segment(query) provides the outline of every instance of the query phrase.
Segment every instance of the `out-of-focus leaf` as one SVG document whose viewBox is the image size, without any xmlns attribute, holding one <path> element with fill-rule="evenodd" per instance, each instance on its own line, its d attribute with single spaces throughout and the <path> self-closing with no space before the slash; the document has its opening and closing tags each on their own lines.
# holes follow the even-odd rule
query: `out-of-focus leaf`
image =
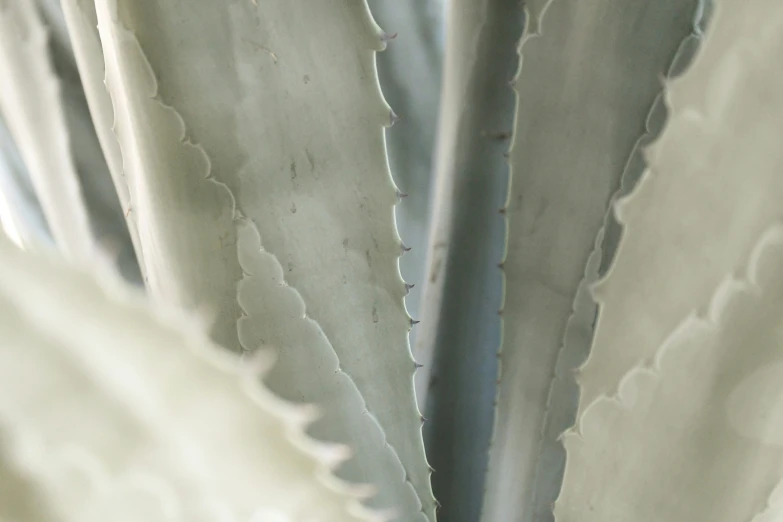
<svg viewBox="0 0 783 522">
<path fill-rule="evenodd" d="M 138 264 L 125 217 L 126 210 L 122 207 L 97 136 L 92 116 L 85 98 L 83 84 L 78 71 L 72 46 L 59 0 L 36 0 L 49 33 L 49 48 L 54 71 L 59 81 L 65 119 L 70 139 L 71 152 L 77 171 L 92 230 L 99 244 L 111 252 L 121 273 L 130 281 L 137 283 L 141 281 Z M 105 88 L 102 77 L 100 87 L 105 93 Z"/>
<path fill-rule="evenodd" d="M 695 522 L 726 522 L 750 519 L 764 511 L 777 485 L 783 480 L 783 430 L 780 385 L 783 374 L 783 330 L 780 319 L 783 314 L 783 224 L 777 224 L 766 232 L 752 253 L 747 272 L 738 279 L 731 275 L 722 283 L 704 314 L 692 314 L 668 337 L 651 365 L 636 367 L 622 379 L 617 397 L 602 397 L 588 406 L 577 428 L 565 434 L 564 443 L 568 453 L 563 491 L 554 508 L 558 522 L 689 520 Z M 687 264 L 682 268 L 696 278 L 701 267 Z"/>
<path fill-rule="evenodd" d="M 95 255 L 96 247 L 71 151 L 69 136 L 59 81 L 53 70 L 48 45 L 48 32 L 33 1 L 1 0 L 0 5 L 0 75 L 3 79 L 0 85 L 0 111 L 28 171 L 53 237 L 59 248 L 71 259 L 89 260 Z"/>
<path fill-rule="evenodd" d="M 153 307 L 115 278 L 101 282 L 83 269 L 74 269 L 58 261 L 18 250 L 0 237 L 0 496 L 0 515 L 4 520 L 84 522 L 157 521 L 176 519 L 207 522 L 262 520 L 320 520 L 337 522 L 380 520 L 380 515 L 360 508 L 357 491 L 336 480 L 328 471 L 346 454 L 346 448 L 318 443 L 304 436 L 302 429 L 313 418 L 314 408 L 282 402 L 258 382 L 269 358 L 259 358 L 256 365 L 243 364 L 238 356 L 221 351 L 196 333 L 201 329 L 171 311 Z"/>
</svg>

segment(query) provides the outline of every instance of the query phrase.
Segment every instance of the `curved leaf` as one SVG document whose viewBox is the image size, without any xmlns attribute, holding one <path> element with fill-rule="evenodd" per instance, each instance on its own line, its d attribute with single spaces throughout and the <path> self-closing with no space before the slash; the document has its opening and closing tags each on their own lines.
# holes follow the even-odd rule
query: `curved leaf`
<svg viewBox="0 0 783 522">
<path fill-rule="evenodd" d="M 563 437 L 568 454 L 563 492 L 554 507 L 558 522 L 622 520 L 649 522 L 664 520 L 687 520 L 695 522 L 725 522 L 750 519 L 763 511 L 783 475 L 783 424 L 780 412 L 781 401 L 780 382 L 783 377 L 783 330 L 780 319 L 783 314 L 783 279 L 779 268 L 783 260 L 783 223 L 768 229 L 752 253 L 746 276 L 739 280 L 730 275 L 720 286 L 704 316 L 690 315 L 666 341 L 649 367 L 636 367 L 622 379 L 617 397 L 600 397 L 586 410 L 578 426 Z M 684 269 L 694 275 L 701 268 L 692 264 Z"/>
<path fill-rule="evenodd" d="M 282 402 L 257 382 L 269 361 L 261 357 L 254 366 L 243 365 L 237 356 L 220 351 L 195 333 L 201 328 L 168 311 L 152 308 L 137 294 L 114 278 L 99 283 L 91 274 L 18 250 L 0 238 L 0 495 L 0 515 L 11 520 L 115 521 L 138 520 L 250 521 L 258 519 L 346 521 L 377 520 L 381 517 L 359 507 L 357 492 L 331 477 L 328 470 L 347 455 L 345 448 L 317 443 L 303 436 L 302 427 L 313 418 L 314 409 Z"/>
</svg>

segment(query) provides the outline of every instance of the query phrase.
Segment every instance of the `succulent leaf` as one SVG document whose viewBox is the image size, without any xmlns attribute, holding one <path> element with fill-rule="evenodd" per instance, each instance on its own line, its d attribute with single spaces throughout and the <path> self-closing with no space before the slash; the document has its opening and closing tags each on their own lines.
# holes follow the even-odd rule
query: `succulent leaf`
<svg viewBox="0 0 783 522">
<path fill-rule="evenodd" d="M 582 363 L 588 349 L 594 311 L 586 295 L 576 295 L 597 276 L 594 256 L 586 275 L 585 270 L 613 194 L 619 188 L 624 169 L 640 136 L 644 135 L 647 116 L 661 90 L 660 78 L 666 73 L 681 44 L 692 33 L 700 2 L 669 0 L 648 5 L 629 0 L 606 0 L 589 4 L 575 0 L 556 0 L 529 3 L 526 7 L 527 27 L 520 46 L 520 67 L 514 85 L 517 95 L 517 112 L 510 154 L 511 178 L 506 209 L 508 242 L 504 264 L 505 298 L 498 403 L 484 505 L 484 521 L 509 520 L 528 522 L 552 519 L 551 505 L 560 487 L 565 452 L 556 438 L 573 423 L 578 394 L 571 371 Z"/>
<path fill-rule="evenodd" d="M 328 471 L 347 455 L 344 447 L 316 442 L 303 434 L 303 427 L 313 419 L 314 408 L 281 401 L 259 382 L 271 362 L 263 353 L 250 364 L 208 342 L 192 321 L 169 309 L 150 305 L 139 293 L 114 277 L 96 278 L 94 273 L 64 265 L 61 261 L 21 251 L 0 237 L 0 437 L 0 517 L 9 520 L 117 521 L 136 520 L 189 520 L 211 522 L 274 520 L 370 521 L 383 519 L 380 513 L 367 511 L 359 505 L 361 491 L 334 478 Z"/>
</svg>

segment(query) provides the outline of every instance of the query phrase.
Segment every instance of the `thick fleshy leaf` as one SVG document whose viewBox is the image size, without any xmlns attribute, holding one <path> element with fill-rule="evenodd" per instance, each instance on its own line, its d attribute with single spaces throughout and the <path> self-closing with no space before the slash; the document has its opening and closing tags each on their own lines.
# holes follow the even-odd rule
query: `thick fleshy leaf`
<svg viewBox="0 0 783 522">
<path fill-rule="evenodd" d="M 625 229 L 610 273 L 593 289 L 600 309 L 592 352 L 578 379 L 582 388 L 581 413 L 600 395 L 614 395 L 623 376 L 638 364 L 651 361 L 664 341 L 691 312 L 705 305 L 722 280 L 744 263 L 755 241 L 771 222 L 782 217 L 783 178 L 778 174 L 783 154 L 777 142 L 783 134 L 783 105 L 779 97 L 783 84 L 783 76 L 770 69 L 763 59 L 783 49 L 783 39 L 773 39 L 783 15 L 773 2 L 724 0 L 717 4 L 702 50 L 686 74 L 668 83 L 665 98 L 671 114 L 661 139 L 651 145 L 646 154 L 649 167 L 633 194 L 617 202 L 615 213 Z M 700 267 L 695 271 L 684 269 L 691 266 Z"/>
<path fill-rule="evenodd" d="M 62 10 L 83 90 L 93 123 L 94 131 L 99 143 L 116 191 L 135 252 L 139 268 L 143 275 L 145 264 L 141 258 L 143 254 L 139 239 L 136 221 L 131 219 L 129 186 L 124 173 L 119 145 L 112 130 L 114 115 L 110 96 L 104 83 L 105 76 L 104 59 L 97 27 L 97 16 L 93 0 L 60 0 Z"/>
<path fill-rule="evenodd" d="M 601 252 L 595 253 L 586 274 L 585 268 L 608 209 L 636 143 L 646 131 L 646 119 L 661 88 L 661 82 L 684 39 L 692 33 L 699 0 L 666 0 L 647 5 L 633 0 L 604 0 L 588 3 L 577 0 L 554 0 L 528 3 L 526 33 L 520 45 L 521 66 L 515 82 L 518 104 L 510 158 L 511 180 L 506 208 L 508 241 L 505 259 L 505 297 L 498 405 L 484 503 L 484 521 L 506 520 L 527 522 L 552 520 L 551 506 L 559 490 L 565 452 L 556 438 L 573 423 L 579 393 L 570 372 L 585 360 L 595 311 L 584 288 L 596 278 Z"/>
<path fill-rule="evenodd" d="M 402 302 L 406 291 L 397 264 L 403 249 L 392 220 L 397 194 L 386 164 L 383 129 L 393 117 L 379 93 L 373 58 L 386 38 L 374 24 L 364 2 L 333 1 L 309 5 L 287 2 L 257 3 L 249 1 L 169 3 L 102 0 L 95 5 L 128 192 L 130 215 L 137 225 L 146 278 L 154 295 L 168 302 L 218 313 L 212 336 L 234 351 L 252 351 L 275 338 L 281 361 L 269 376 L 270 387 L 286 398 L 320 403 L 326 414 L 310 431 L 322 438 L 347 443 L 357 449 L 356 458 L 337 473 L 346 480 L 375 483 L 381 491 L 373 505 L 396 508 L 403 520 L 435 518 L 413 389 L 414 365 L 406 339 L 411 324 Z M 268 296 L 282 295 L 279 307 Z M 86 31 L 89 23 L 70 24 Z M 301 345 L 302 337 L 318 341 Z"/>
<path fill-rule="evenodd" d="M 0 5 L 0 75 L 3 79 L 0 88 L 0 111 L 26 166 L 56 244 L 70 259 L 90 260 L 95 254 L 96 247 L 82 195 L 77 172 L 71 153 L 70 142 L 58 78 L 53 70 L 48 44 L 48 32 L 33 1 L 1 0 Z"/>
<path fill-rule="evenodd" d="M 225 185 L 210 176 L 210 161 L 203 148 L 189 139 L 181 117 L 159 99 L 154 75 L 135 38 L 118 23 L 116 2 L 108 0 L 96 4 L 106 69 L 106 85 L 112 97 L 117 138 L 122 151 L 123 169 L 129 188 L 129 210 L 137 227 L 147 285 L 154 296 L 189 310 L 210 306 L 217 316 L 212 336 L 220 345 L 236 349 L 238 342 L 236 323 L 241 314 L 236 297 L 236 285 L 243 275 L 236 254 L 236 212 L 233 196 Z"/>
<path fill-rule="evenodd" d="M 97 242 L 111 252 L 121 273 L 128 280 L 137 284 L 141 282 L 138 264 L 123 207 L 120 201 L 97 136 L 91 113 L 88 106 L 63 13 L 59 0 L 34 0 L 38 7 L 49 34 L 49 49 L 54 71 L 58 79 L 72 156 L 79 179 L 92 230 Z M 100 88 L 105 92 L 105 87 L 101 78 Z"/>
<path fill-rule="evenodd" d="M 422 301 L 422 312 L 416 351 L 417 361 L 431 368 L 431 374 L 422 373 L 416 388 L 427 390 L 424 430 L 429 460 L 435 470 L 432 477 L 434 493 L 443 506 L 438 512 L 439 520 L 473 522 L 479 519 L 487 464 L 487 450 L 491 436 L 497 376 L 497 351 L 500 340 L 501 273 L 498 267 L 504 244 L 504 221 L 498 210 L 503 204 L 508 183 L 506 154 L 513 120 L 514 94 L 508 83 L 517 69 L 516 43 L 522 32 L 522 10 L 517 0 L 451 1 L 448 18 L 447 47 L 440 113 L 427 279 Z"/>
<path fill-rule="evenodd" d="M 559 522 L 594 520 L 679 520 L 700 521 L 770 520 L 778 510 L 783 464 L 780 414 L 780 369 L 783 365 L 783 279 L 779 268 L 783 257 L 783 212 L 777 203 L 783 195 L 779 171 L 783 158 L 778 142 L 783 134 L 783 74 L 769 61 L 783 52 L 783 10 L 776 2 L 721 0 L 716 6 L 704 43 L 692 66 L 682 77 L 669 82 L 666 99 L 671 114 L 660 139 L 647 150 L 648 169 L 637 188 L 617 205 L 617 216 L 624 227 L 615 262 L 595 292 L 601 306 L 593 351 L 579 378 L 586 391 L 579 426 L 565 437 L 568 454 L 564 486 L 555 509 Z"/>
<path fill-rule="evenodd" d="M 0 117 L 0 197 L 4 206 L 3 214 L 0 218 L 4 227 L 9 227 L 13 230 L 14 240 L 27 248 L 33 248 L 33 245 L 46 245 L 53 248 L 53 242 L 49 228 L 31 182 L 29 174 L 16 145 L 4 121 Z"/>
<path fill-rule="evenodd" d="M 534 486 L 534 512 L 541 517 L 547 517 L 551 520 L 553 516 L 551 507 L 560 491 L 564 473 L 565 451 L 560 435 L 574 425 L 579 399 L 579 392 L 574 373 L 579 366 L 583 365 L 590 351 L 598 308 L 589 289 L 597 281 L 613 258 L 622 230 L 614 218 L 610 207 L 604 218 L 604 224 L 597 237 L 574 301 L 572 314 L 568 320 L 547 398 L 546 414 L 543 419 L 540 444 L 535 461 L 534 475 L 529 479 Z M 645 169 L 643 154 L 644 147 L 657 138 L 666 120 L 666 110 L 660 94 L 656 99 L 647 117 L 646 132 L 637 141 L 621 177 L 620 186 L 612 197 L 616 198 L 626 194 L 635 186 Z M 693 57 L 701 40 L 701 31 L 685 39 L 680 47 L 669 71 L 670 78 L 680 74 Z"/>
<path fill-rule="evenodd" d="M 258 382 L 270 360 L 261 356 L 253 366 L 211 344 L 197 333 L 201 327 L 168 310 L 151 307 L 140 295 L 113 277 L 101 279 L 56 260 L 21 251 L 0 237 L 0 501 L 0 515 L 4 520 L 90 522 L 187 520 L 209 522 L 264 520 L 367 521 L 381 518 L 361 508 L 356 491 L 332 477 L 328 470 L 347 455 L 344 447 L 320 444 L 304 436 L 302 429 L 313 417 L 314 408 L 282 402 Z"/>
<path fill-rule="evenodd" d="M 445 10 L 441 0 L 367 0 L 372 12 L 379 24 L 395 36 L 385 51 L 377 55 L 378 72 L 384 95 L 401 119 L 386 131 L 389 161 L 395 182 L 405 196 L 395 208 L 395 219 L 402 240 L 410 250 L 400 258 L 400 271 L 410 290 L 405 299 L 406 309 L 413 318 L 420 318 L 420 302 L 426 278 L 427 231 L 435 143 L 443 54 L 443 30 Z M 425 365 L 417 370 L 415 376 L 417 402 L 422 411 L 425 406 L 426 390 L 431 368 L 431 356 L 423 345 L 416 346 L 419 328 L 415 326 L 408 335 L 417 362 Z"/>
<path fill-rule="evenodd" d="M 783 479 L 783 427 L 781 383 L 783 376 L 783 310 L 783 223 L 768 229 L 754 250 L 747 269 L 739 277 L 728 275 L 705 312 L 690 315 L 664 343 L 652 364 L 635 368 L 622 379 L 617 397 L 601 397 L 587 408 L 577 428 L 565 434 L 564 441 L 568 454 L 563 490 L 554 508 L 558 522 L 575 522 L 688 520 L 694 522 L 731 522 L 751 519 L 765 510 L 776 487 Z M 700 265 L 684 265 L 682 269 L 697 278 Z"/>
</svg>

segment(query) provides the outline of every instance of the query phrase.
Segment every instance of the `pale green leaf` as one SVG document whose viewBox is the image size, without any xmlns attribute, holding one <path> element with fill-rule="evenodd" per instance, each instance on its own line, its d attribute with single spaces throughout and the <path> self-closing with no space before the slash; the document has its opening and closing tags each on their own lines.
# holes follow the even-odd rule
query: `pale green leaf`
<svg viewBox="0 0 783 522">
<path fill-rule="evenodd" d="M 586 274 L 585 269 L 607 210 L 638 139 L 646 132 L 646 118 L 662 86 L 661 82 L 684 39 L 692 32 L 699 0 L 668 0 L 645 5 L 634 0 L 604 0 L 588 3 L 575 0 L 530 3 L 526 8 L 527 26 L 520 48 L 521 64 L 515 83 L 518 103 L 511 155 L 511 180 L 505 213 L 508 219 L 508 241 L 505 259 L 505 297 L 498 406 L 484 501 L 484 521 L 503 520 L 529 522 L 552 519 L 551 504 L 558 492 L 564 453 L 556 437 L 571 425 L 578 395 L 570 371 L 583 361 L 589 345 L 594 310 L 583 287 L 596 277 L 600 254 L 595 254 Z M 583 288 L 576 311 L 574 303 L 581 283 Z"/>
<path fill-rule="evenodd" d="M 405 196 L 395 208 L 395 219 L 402 241 L 411 249 L 400 258 L 400 271 L 405 281 L 412 286 L 405 300 L 406 309 L 413 318 L 420 319 L 420 301 L 426 281 L 427 227 L 430 214 L 431 186 L 439 100 L 443 54 L 442 32 L 446 13 L 441 0 L 368 0 L 372 12 L 379 24 L 396 37 L 388 42 L 387 50 L 377 55 L 378 72 L 384 95 L 401 119 L 386 132 L 389 161 L 394 181 Z M 420 409 L 424 410 L 426 390 L 431 365 L 427 364 L 417 370 L 415 376 L 417 401 Z M 414 351 L 414 358 L 421 364 L 432 359 L 424 346 L 416 344 L 419 328 L 414 326 L 409 335 L 410 344 Z"/>
<path fill-rule="evenodd" d="M 128 184 L 123 169 L 121 152 L 117 141 L 112 131 L 114 116 L 110 97 L 104 83 L 105 75 L 104 60 L 97 28 L 97 17 L 93 0 L 60 0 L 81 82 L 89 109 L 96 136 L 99 142 L 122 209 L 126 216 L 126 222 L 139 266 L 143 276 L 145 265 L 135 220 L 130 218 L 130 196 Z"/>
<path fill-rule="evenodd" d="M 101 279 L 56 260 L 20 251 L 0 237 L 0 486 L 0 518 L 17 521 L 111 522 L 181 520 L 212 522 L 262 520 L 339 522 L 377 520 L 381 517 L 360 507 L 357 491 L 338 481 L 328 471 L 347 454 L 344 447 L 320 444 L 304 436 L 303 427 L 313 418 L 314 408 L 282 402 L 258 382 L 270 360 L 261 356 L 251 366 L 200 337 L 199 326 L 168 309 L 155 308 L 114 277 Z"/>
<path fill-rule="evenodd" d="M 692 66 L 682 77 L 669 82 L 666 97 L 671 114 L 660 139 L 647 150 L 648 169 L 636 190 L 618 203 L 616 211 L 624 229 L 615 262 L 595 292 L 601 306 L 592 353 L 580 376 L 584 394 L 578 428 L 566 435 L 567 460 L 563 490 L 555 510 L 559 522 L 684 520 L 711 522 L 770 519 L 779 508 L 779 486 L 783 473 L 779 386 L 783 364 L 783 332 L 780 327 L 783 310 L 783 280 L 779 269 L 783 254 L 783 214 L 778 203 L 783 193 L 778 167 L 783 161 L 778 141 L 783 134 L 783 75 L 769 60 L 783 51 L 783 10 L 776 2 L 723 0 L 717 4 L 704 43 Z"/>
<path fill-rule="evenodd" d="M 69 138 L 71 153 L 78 174 L 83 196 L 93 233 L 98 243 L 110 252 L 123 276 L 133 283 L 141 283 L 141 278 L 132 238 L 129 233 L 125 210 L 120 201 L 107 164 L 86 98 L 82 80 L 78 69 L 60 0 L 35 0 L 49 34 L 48 46 L 54 70 L 60 85 L 60 91 Z M 105 92 L 102 75 L 99 87 Z"/>
<path fill-rule="evenodd" d="M 4 121 L 0 120 L 0 198 L 4 207 L 0 219 L 4 227 L 12 229 L 10 233 L 18 244 L 30 246 L 34 245 L 52 247 L 52 237 L 36 195 L 26 167 Z"/>
<path fill-rule="evenodd" d="M 751 255 L 748 268 L 740 277 L 727 276 L 704 314 L 690 314 L 665 342 L 650 365 L 633 369 L 621 380 L 618 396 L 600 398 L 587 408 L 577 428 L 565 434 L 564 442 L 568 453 L 563 491 L 554 508 L 558 522 L 657 522 L 663 520 L 701 522 L 732 522 L 751 519 L 764 511 L 783 475 L 783 422 L 780 383 L 783 378 L 783 271 L 783 223 L 768 229 Z M 701 267 L 688 264 L 683 270 L 695 276 Z"/>
<path fill-rule="evenodd" d="M 636 365 L 651 361 L 666 338 L 689 314 L 705 305 L 723 278 L 744 263 L 756 239 L 772 221 L 782 217 L 783 178 L 778 174 L 783 154 L 777 142 L 783 133 L 783 105 L 779 100 L 783 78 L 770 70 L 762 57 L 775 55 L 783 46 L 783 40 L 773 38 L 783 17 L 775 3 L 764 0 L 745 1 L 724 0 L 717 5 L 702 50 L 686 74 L 667 83 L 666 99 L 671 115 L 661 138 L 647 150 L 648 169 L 634 192 L 616 205 L 617 218 L 624 226 L 623 237 L 609 273 L 593 290 L 601 308 L 592 352 L 578 379 L 582 388 L 580 413 L 601 395 L 614 395 L 622 377 Z"/>
<path fill-rule="evenodd" d="M 2 0 L 0 4 L 0 75 L 2 79 L 0 86 L 0 111 L 25 163 L 51 232 L 60 249 L 70 258 L 84 260 L 92 258 L 95 254 L 96 247 L 82 195 L 74 162 L 71 154 L 70 143 L 59 82 L 52 68 L 48 45 L 48 32 L 34 3 L 30 1 Z"/>
<path fill-rule="evenodd" d="M 590 350 L 598 308 L 589 290 L 612 260 L 622 233 L 621 225 L 616 221 L 610 208 L 604 218 L 604 224 L 598 235 L 573 304 L 573 313 L 569 318 L 557 358 L 553 380 L 551 382 L 533 479 L 533 499 L 535 512 L 551 519 L 553 515 L 551 507 L 560 491 L 565 463 L 565 451 L 560 435 L 574 424 L 579 400 L 579 390 L 573 372 L 585 362 Z M 624 196 L 634 187 L 646 167 L 643 157 L 643 151 L 659 134 L 666 120 L 666 111 L 661 94 L 655 100 L 646 121 L 646 131 L 637 141 L 621 177 L 620 186 L 612 198 Z M 678 75 L 691 60 L 701 40 L 700 32 L 686 38 L 681 44 L 669 70 L 669 78 Z"/>
<path fill-rule="evenodd" d="M 417 374 L 417 390 L 427 390 L 424 431 L 429 460 L 435 470 L 432 477 L 434 493 L 442 505 L 438 517 L 449 522 L 476 522 L 480 514 L 491 434 L 497 375 L 497 350 L 500 340 L 501 270 L 497 267 L 503 253 L 505 221 L 500 213 L 508 183 L 506 157 L 513 120 L 514 94 L 508 83 L 517 69 L 516 45 L 523 30 L 523 13 L 518 0 L 461 0 L 451 2 L 447 24 L 447 43 L 436 155 L 436 168 L 427 274 L 416 351 L 417 360 L 431 370 Z"/>
<path fill-rule="evenodd" d="M 310 431 L 325 439 L 350 443 L 357 457 L 337 473 L 346 480 L 375 483 L 381 492 L 372 505 L 395 508 L 404 521 L 435 517 L 413 391 L 414 364 L 406 341 L 411 322 L 402 303 L 406 290 L 397 266 L 402 247 L 392 219 L 397 193 L 386 164 L 383 129 L 393 117 L 379 93 L 373 58 L 385 38 L 372 21 L 364 2 L 333 1 L 309 5 L 280 1 L 255 4 L 251 1 L 168 3 L 102 0 L 96 4 L 107 77 L 129 193 L 130 215 L 137 225 L 146 277 L 154 296 L 187 308 L 217 312 L 213 336 L 227 348 L 250 352 L 273 340 L 281 358 L 269 381 L 272 389 L 289 399 L 320 403 L 327 414 Z"/>
</svg>

